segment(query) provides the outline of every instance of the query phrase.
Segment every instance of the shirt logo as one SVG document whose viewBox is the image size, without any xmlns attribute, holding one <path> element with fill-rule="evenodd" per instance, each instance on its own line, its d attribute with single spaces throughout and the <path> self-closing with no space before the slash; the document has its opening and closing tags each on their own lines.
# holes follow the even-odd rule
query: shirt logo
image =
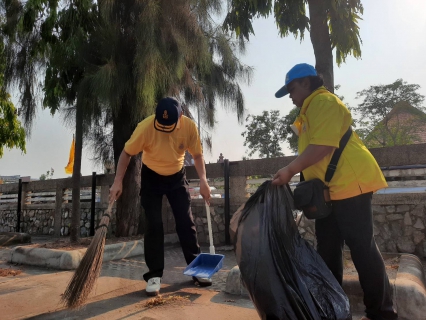
<svg viewBox="0 0 426 320">
<path fill-rule="evenodd" d="M 162 117 L 164 118 L 162 119 L 168 119 L 168 115 L 167 110 L 165 110 Z"/>
</svg>

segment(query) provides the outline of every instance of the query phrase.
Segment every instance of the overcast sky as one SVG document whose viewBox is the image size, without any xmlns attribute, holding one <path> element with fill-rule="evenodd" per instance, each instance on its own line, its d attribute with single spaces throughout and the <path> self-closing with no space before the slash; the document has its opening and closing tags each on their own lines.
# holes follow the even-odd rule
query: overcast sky
<svg viewBox="0 0 426 320">
<path fill-rule="evenodd" d="M 372 85 L 389 84 L 400 78 L 410 83 L 419 84 L 422 88 L 418 91 L 426 97 L 426 20 L 424 16 L 426 11 L 426 0 L 383 0 L 367 1 L 363 0 L 364 14 L 360 26 L 362 58 L 358 60 L 350 56 L 340 67 L 334 66 L 335 84 L 342 85 L 337 94 L 345 96 L 345 101 L 353 107 L 360 103 L 355 98 L 357 92 Z M 295 64 L 303 62 L 315 65 L 315 60 L 309 34 L 305 33 L 305 39 L 302 43 L 293 37 L 280 38 L 273 19 L 260 19 L 255 21 L 254 28 L 256 35 L 251 37 L 246 55 L 242 57 L 243 62 L 255 68 L 250 86 L 242 85 L 248 114 L 260 115 L 263 110 L 279 110 L 283 117 L 293 108 L 290 98 L 275 99 L 274 94 L 283 84 L 286 72 Z M 0 160 L 0 175 L 19 175 L 37 178 L 51 168 L 55 171 L 53 178 L 67 177 L 63 168 L 67 165 L 73 130 L 65 126 L 59 116 L 52 117 L 49 112 L 39 110 L 31 138 L 27 142 L 27 153 L 22 155 L 20 151 L 5 149 L 4 156 Z M 241 160 L 247 150 L 243 145 L 244 139 L 240 134 L 245 130 L 244 125 L 239 125 L 235 114 L 226 112 L 219 107 L 216 129 L 211 131 L 213 143 L 212 153 L 205 152 L 206 162 L 216 162 L 220 153 L 232 161 Z M 89 175 L 94 171 L 103 172 L 102 168 L 95 166 L 90 159 L 90 153 L 84 149 L 83 154 L 82 171 L 83 175 Z M 291 155 L 290 151 L 285 147 L 285 155 Z M 17 101 L 13 101 L 18 108 Z"/>
</svg>

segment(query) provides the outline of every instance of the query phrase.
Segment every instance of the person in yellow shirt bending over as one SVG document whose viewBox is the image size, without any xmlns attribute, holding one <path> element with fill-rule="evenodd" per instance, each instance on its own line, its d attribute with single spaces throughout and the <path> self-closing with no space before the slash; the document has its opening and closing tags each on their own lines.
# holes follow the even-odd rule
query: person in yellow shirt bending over
<svg viewBox="0 0 426 320">
<path fill-rule="evenodd" d="M 166 97 L 158 102 L 155 113 L 138 124 L 130 139 L 126 143 L 124 149 L 119 158 L 114 182 L 110 189 L 110 200 L 116 200 L 122 193 L 122 181 L 128 166 L 131 157 L 143 151 L 142 158 L 141 203 L 145 211 L 146 219 L 146 230 L 144 238 L 145 261 L 150 271 L 143 275 L 147 283 L 146 290 L 147 295 L 154 296 L 159 294 L 161 279 L 164 267 L 164 238 L 162 216 L 162 201 L 163 195 L 167 196 L 175 218 L 177 232 L 186 262 L 190 264 L 200 252 L 200 248 L 198 244 L 196 230 L 191 210 L 191 199 L 186 178 L 184 163 L 185 150 L 189 151 L 193 157 L 196 170 L 200 180 L 200 193 L 205 201 L 209 202 L 211 196 L 206 174 L 200 139 L 196 125 L 192 120 L 182 114 L 181 104 L 174 98 Z M 198 282 L 201 286 L 208 286 L 212 284 L 210 279 L 194 277 L 194 281 Z"/>
<path fill-rule="evenodd" d="M 353 132 L 338 161 L 334 176 L 328 184 L 333 211 L 327 217 L 315 220 L 317 250 L 339 283 L 343 283 L 343 261 L 342 256 L 345 243 L 349 247 L 353 261 L 359 275 L 360 283 L 364 293 L 366 319 L 397 319 L 397 315 L 393 307 L 392 298 L 392 290 L 385 269 L 384 262 L 374 239 L 371 201 L 372 193 L 388 186 L 376 161 L 357 135 Z M 284 86 L 275 95 L 278 99 L 288 94 L 300 111 L 299 115 L 292 127 L 298 136 L 298 157 L 287 166 L 282 168 L 275 174 L 272 183 L 276 185 L 287 184 L 296 173 L 303 172 L 305 181 L 317 178 L 325 182 L 325 174 L 335 149 L 339 147 L 340 140 L 353 122 L 349 111 L 338 97 L 328 91 L 323 85 L 323 79 L 310 64 L 298 64 L 287 73 Z"/>
</svg>

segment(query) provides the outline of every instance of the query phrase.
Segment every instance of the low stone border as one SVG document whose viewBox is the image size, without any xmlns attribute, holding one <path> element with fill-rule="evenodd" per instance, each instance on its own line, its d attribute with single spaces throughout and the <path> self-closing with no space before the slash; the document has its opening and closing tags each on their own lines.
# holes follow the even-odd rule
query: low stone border
<svg viewBox="0 0 426 320">
<path fill-rule="evenodd" d="M 77 268 L 81 261 L 87 249 L 69 250 L 61 250 L 41 248 L 21 247 L 16 247 L 11 251 L 9 263 L 13 263 L 31 265 L 63 270 L 72 270 Z M 143 254 L 144 252 L 143 240 L 137 240 L 135 241 L 125 242 L 107 245 L 105 246 L 103 260 L 105 262 Z"/>
<path fill-rule="evenodd" d="M 38 266 L 55 269 L 66 270 L 72 270 L 77 268 L 81 261 L 87 249 L 69 250 L 62 250 L 19 246 L 11 250 L 8 262 L 12 263 Z M 137 240 L 135 241 L 124 242 L 107 245 L 105 246 L 103 260 L 104 262 L 113 260 L 117 260 L 145 254 L 144 253 L 144 240 Z M 179 242 L 177 234 L 165 235 L 165 245 L 172 245 Z"/>
<path fill-rule="evenodd" d="M 413 320 L 421 320 L 425 319 L 426 311 L 426 299 L 425 276 L 422 263 L 417 256 L 410 254 L 402 254 L 395 283 L 396 291 L 397 310 L 400 318 L 403 318 Z"/>
<path fill-rule="evenodd" d="M 26 233 L 12 232 L 0 232 L 0 246 L 8 246 L 21 243 L 30 243 L 31 241 L 31 237 L 30 235 Z"/>
</svg>

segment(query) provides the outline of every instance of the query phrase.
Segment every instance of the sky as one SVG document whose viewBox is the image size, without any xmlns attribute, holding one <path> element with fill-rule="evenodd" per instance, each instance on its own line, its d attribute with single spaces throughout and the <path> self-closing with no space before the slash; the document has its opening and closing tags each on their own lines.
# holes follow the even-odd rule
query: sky
<svg viewBox="0 0 426 320">
<path fill-rule="evenodd" d="M 426 20 L 423 15 L 426 10 L 426 0 L 381 0 L 369 1 L 363 0 L 364 13 L 359 24 L 362 43 L 362 59 L 355 59 L 350 55 L 340 67 L 334 65 L 334 81 L 341 86 L 337 93 L 345 97 L 344 101 L 353 107 L 362 101 L 355 99 L 356 93 L 372 85 L 389 84 L 400 78 L 411 84 L 417 84 L 421 86 L 419 93 L 426 97 Z M 240 59 L 254 69 L 250 85 L 241 84 L 248 114 L 259 115 L 265 110 L 278 110 L 283 117 L 294 107 L 289 97 L 278 99 L 274 97 L 275 92 L 284 84 L 285 75 L 289 69 L 298 63 L 307 63 L 315 65 L 315 59 L 308 31 L 302 42 L 291 35 L 285 38 L 280 38 L 273 18 L 254 20 L 255 36 L 251 36 L 245 55 Z M 27 141 L 27 152 L 23 155 L 19 149 L 4 149 L 4 155 L 0 160 L 0 176 L 18 175 L 36 178 L 54 168 L 53 178 L 63 178 L 68 176 L 64 169 L 68 162 L 69 152 L 72 140 L 73 129 L 64 125 L 60 116 L 56 115 L 52 117 L 48 111 L 39 110 L 33 128 L 33 133 Z M 211 152 L 205 151 L 205 163 L 216 163 L 220 153 L 231 161 L 241 160 L 243 156 L 247 156 L 247 148 L 243 146 L 245 138 L 240 135 L 245 129 L 244 124 L 238 124 L 236 114 L 226 111 L 219 105 L 216 119 L 217 123 L 214 130 L 208 130 L 212 137 L 213 148 Z M 82 175 L 91 175 L 93 171 L 102 173 L 103 169 L 93 163 L 89 150 L 83 150 Z M 292 155 L 291 151 L 283 144 L 284 155 Z M 19 107 L 17 99 L 13 103 Z"/>
</svg>

